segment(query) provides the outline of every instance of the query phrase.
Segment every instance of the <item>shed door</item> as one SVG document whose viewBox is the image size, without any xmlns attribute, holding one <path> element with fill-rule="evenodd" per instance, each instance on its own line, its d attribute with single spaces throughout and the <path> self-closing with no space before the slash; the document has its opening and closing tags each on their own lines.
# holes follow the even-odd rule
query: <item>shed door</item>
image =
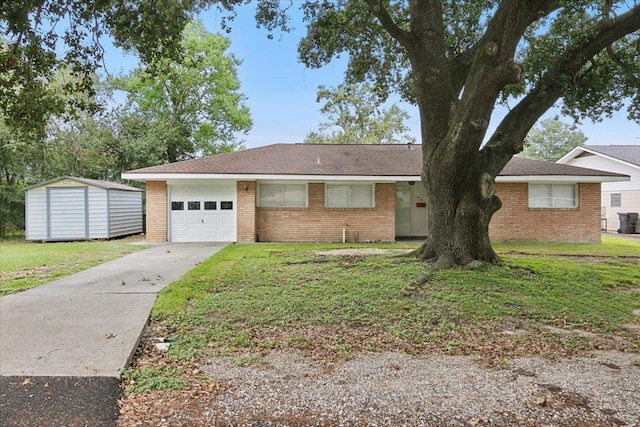
<svg viewBox="0 0 640 427">
<path fill-rule="evenodd" d="M 87 187 L 47 187 L 48 221 L 48 240 L 67 240 L 84 239 L 88 238 L 87 195 Z"/>
<path fill-rule="evenodd" d="M 235 184 L 228 185 L 202 186 L 171 186 L 170 214 L 171 230 L 170 240 L 174 242 L 231 242 L 236 240 L 236 211 Z"/>
</svg>

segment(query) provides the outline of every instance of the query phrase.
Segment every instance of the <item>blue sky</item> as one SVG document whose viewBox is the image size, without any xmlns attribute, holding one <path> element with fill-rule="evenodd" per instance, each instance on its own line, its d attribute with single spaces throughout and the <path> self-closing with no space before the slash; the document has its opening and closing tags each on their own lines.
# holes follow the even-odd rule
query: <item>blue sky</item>
<svg viewBox="0 0 640 427">
<path fill-rule="evenodd" d="M 252 130 L 243 137 L 245 147 L 249 148 L 284 142 L 302 142 L 307 133 L 316 129 L 325 118 L 319 113 L 320 104 L 316 102 L 317 85 L 335 86 L 342 82 L 346 62 L 344 58 L 321 69 L 309 69 L 297 61 L 297 43 L 305 31 L 303 22 L 292 22 L 294 29 L 291 33 L 276 34 L 273 40 L 268 39 L 266 30 L 256 28 L 253 6 L 245 6 L 239 10 L 238 16 L 232 24 L 232 32 L 226 35 L 231 41 L 230 52 L 243 61 L 238 70 L 242 91 L 248 98 L 246 103 L 250 109 L 254 124 Z M 600 123 L 585 122 L 577 127 L 588 137 L 587 144 L 596 145 L 627 144 L 640 144 L 640 125 L 626 120 L 626 112 L 618 112 L 612 119 L 605 119 Z M 128 70 L 136 65 L 135 59 L 107 46 L 105 61 L 108 71 L 114 73 Z M 208 31 L 220 32 L 220 14 L 212 10 L 199 16 Z M 417 107 L 405 104 L 401 105 L 412 117 L 407 123 L 415 137 L 420 142 Z M 498 124 L 504 110 L 496 109 L 490 130 Z M 560 113 L 551 110 L 545 117 L 552 117 Z M 566 123 L 571 123 L 571 118 L 559 118 Z"/>
</svg>

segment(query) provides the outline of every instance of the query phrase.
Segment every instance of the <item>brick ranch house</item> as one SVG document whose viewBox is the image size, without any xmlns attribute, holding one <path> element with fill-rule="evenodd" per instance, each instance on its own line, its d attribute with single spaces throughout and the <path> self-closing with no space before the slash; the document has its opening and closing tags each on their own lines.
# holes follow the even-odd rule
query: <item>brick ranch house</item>
<svg viewBox="0 0 640 427">
<path fill-rule="evenodd" d="M 425 237 L 428 233 L 428 200 L 419 176 L 421 168 L 421 147 L 417 145 L 350 145 L 276 144 L 263 147 L 124 172 L 122 178 L 146 182 L 147 240 L 154 242 L 354 241 L 392 241 L 407 237 Z M 513 158 L 496 179 L 496 192 L 504 205 L 494 216 L 490 225 L 490 236 L 493 241 L 531 241 L 600 242 L 600 183 L 627 180 L 629 176 L 523 158 Z"/>
</svg>

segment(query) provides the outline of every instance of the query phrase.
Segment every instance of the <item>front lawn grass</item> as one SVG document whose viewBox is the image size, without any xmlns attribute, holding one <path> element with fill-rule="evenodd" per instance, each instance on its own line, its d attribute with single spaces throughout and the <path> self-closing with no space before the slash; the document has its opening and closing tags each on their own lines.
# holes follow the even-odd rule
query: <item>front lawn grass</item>
<svg viewBox="0 0 640 427">
<path fill-rule="evenodd" d="M 431 272 L 423 285 L 415 283 L 425 270 L 424 264 L 412 258 L 394 253 L 370 256 L 355 254 L 343 256 L 320 255 L 318 251 L 349 247 L 410 248 L 418 245 L 402 244 L 374 245 L 274 244 L 231 245 L 198 266 L 161 292 L 153 310 L 154 332 L 177 339 L 169 354 L 177 360 L 202 360 L 207 357 L 230 355 L 243 364 L 260 360 L 260 355 L 272 350 L 296 350 L 327 361 L 347 358 L 356 351 L 403 351 L 413 354 L 474 354 L 498 360 L 503 357 L 523 355 L 568 355 L 599 348 L 615 348 L 638 352 L 640 340 L 626 325 L 640 320 L 632 311 L 640 309 L 640 244 L 607 238 L 602 245 L 501 244 L 495 246 L 505 263 L 477 270 L 454 269 Z"/>
<path fill-rule="evenodd" d="M 39 243 L 24 240 L 24 234 L 0 240 L 0 296 L 23 291 L 102 263 L 148 247 L 143 244 L 143 240 L 139 237 L 129 237 L 120 239 L 71 242 L 61 242 Z"/>
</svg>

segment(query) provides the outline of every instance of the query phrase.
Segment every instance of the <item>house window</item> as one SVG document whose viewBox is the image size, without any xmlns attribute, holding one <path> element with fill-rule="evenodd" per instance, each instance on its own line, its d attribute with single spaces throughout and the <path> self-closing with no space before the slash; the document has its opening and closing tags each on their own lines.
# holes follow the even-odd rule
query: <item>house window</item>
<svg viewBox="0 0 640 427">
<path fill-rule="evenodd" d="M 175 201 L 171 202 L 171 210 L 175 211 L 180 210 L 184 210 L 184 202 L 180 202 Z"/>
<path fill-rule="evenodd" d="M 259 183 L 259 189 L 258 206 L 263 207 L 307 207 L 307 188 L 306 184 L 281 184 Z"/>
<path fill-rule="evenodd" d="M 233 202 L 231 201 L 221 201 L 220 204 L 220 209 L 223 210 L 233 210 Z"/>
<path fill-rule="evenodd" d="M 204 201 L 204 210 L 216 210 L 217 208 L 217 202 L 215 201 Z"/>
<path fill-rule="evenodd" d="M 576 184 L 529 184 L 529 207 L 534 208 L 569 208 L 578 206 L 578 202 L 577 195 L 578 193 Z"/>
<path fill-rule="evenodd" d="M 200 201 L 188 201 L 187 205 L 189 211 L 196 210 L 200 210 Z"/>
<path fill-rule="evenodd" d="M 326 184 L 325 199 L 325 206 L 331 208 L 369 208 L 374 207 L 374 184 Z"/>
<path fill-rule="evenodd" d="M 611 199 L 611 207 L 621 207 L 621 193 L 613 193 L 610 195 Z"/>
</svg>

